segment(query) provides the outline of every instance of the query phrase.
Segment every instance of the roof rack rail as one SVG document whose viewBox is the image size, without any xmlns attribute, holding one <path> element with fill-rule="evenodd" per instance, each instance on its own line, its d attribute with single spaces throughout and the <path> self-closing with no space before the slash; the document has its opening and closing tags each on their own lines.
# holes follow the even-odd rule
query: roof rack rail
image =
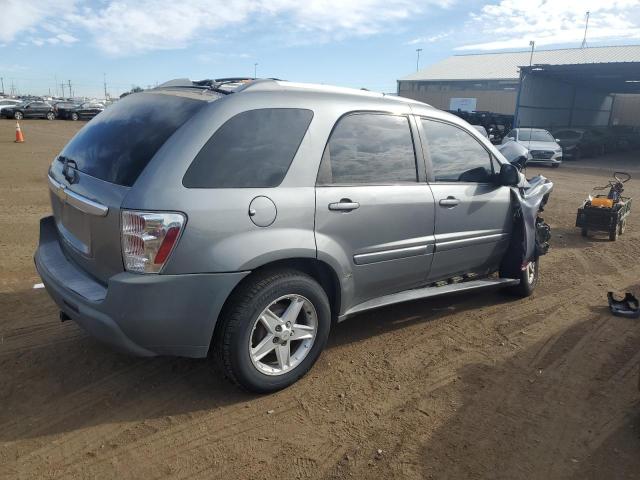
<svg viewBox="0 0 640 480">
<path fill-rule="evenodd" d="M 197 88 L 204 89 L 227 95 L 228 94 L 238 92 L 255 82 L 270 81 L 276 81 L 281 79 L 271 78 L 235 77 L 224 77 L 226 78 L 208 79 L 193 81 L 187 78 L 182 78 L 171 80 L 160 85 L 155 88 Z"/>
</svg>

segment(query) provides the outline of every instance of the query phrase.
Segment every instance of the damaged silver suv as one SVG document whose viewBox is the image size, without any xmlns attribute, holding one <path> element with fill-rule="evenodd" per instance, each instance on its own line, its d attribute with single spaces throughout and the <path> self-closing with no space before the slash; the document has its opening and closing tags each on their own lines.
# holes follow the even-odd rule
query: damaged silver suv
<svg viewBox="0 0 640 480">
<path fill-rule="evenodd" d="M 114 104 L 82 128 L 53 161 L 48 175 L 53 215 L 43 219 L 35 262 L 46 288 L 61 310 L 61 319 L 72 319 L 97 338 L 134 355 L 216 356 L 228 377 L 248 390 L 267 393 L 290 385 L 310 370 L 326 343 L 332 323 L 362 312 L 387 305 L 449 293 L 502 286 L 521 296 L 529 296 L 538 281 L 539 257 L 548 247 L 548 227 L 538 216 L 553 186 L 541 176 L 529 181 L 482 136 L 461 119 L 416 101 L 363 91 L 270 80 L 193 82 L 179 79 L 149 91 L 133 94 Z"/>
</svg>

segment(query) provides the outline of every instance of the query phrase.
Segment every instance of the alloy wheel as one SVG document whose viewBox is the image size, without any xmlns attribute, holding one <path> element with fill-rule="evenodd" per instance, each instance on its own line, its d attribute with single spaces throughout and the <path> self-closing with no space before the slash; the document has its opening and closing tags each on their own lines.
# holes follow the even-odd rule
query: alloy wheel
<svg viewBox="0 0 640 480">
<path fill-rule="evenodd" d="M 315 308 L 309 300 L 301 295 L 292 294 L 283 296 L 277 299 L 264 309 L 254 322 L 249 340 L 249 353 L 252 363 L 257 370 L 266 375 L 282 375 L 296 368 L 306 357 L 311 350 L 317 334 L 318 326 L 318 316 Z"/>
</svg>

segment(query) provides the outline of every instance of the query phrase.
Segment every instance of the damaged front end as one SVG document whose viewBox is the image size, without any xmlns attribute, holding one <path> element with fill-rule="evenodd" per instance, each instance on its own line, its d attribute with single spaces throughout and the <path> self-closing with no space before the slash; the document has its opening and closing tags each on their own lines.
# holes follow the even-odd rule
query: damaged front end
<svg viewBox="0 0 640 480">
<path fill-rule="evenodd" d="M 511 241 L 500 268 L 501 276 L 507 278 L 517 278 L 522 270 L 530 263 L 548 252 L 551 235 L 551 228 L 540 215 L 544 208 L 553 189 L 553 183 L 545 177 L 540 175 L 527 180 L 521 173 L 521 180 L 517 186 L 511 188 L 511 193 L 514 210 L 514 222 Z"/>
</svg>

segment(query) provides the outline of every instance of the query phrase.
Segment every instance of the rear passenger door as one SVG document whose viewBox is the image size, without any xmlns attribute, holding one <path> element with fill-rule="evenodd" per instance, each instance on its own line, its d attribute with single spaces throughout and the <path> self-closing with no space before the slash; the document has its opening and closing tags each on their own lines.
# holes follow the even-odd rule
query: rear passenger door
<svg viewBox="0 0 640 480">
<path fill-rule="evenodd" d="M 343 116 L 336 124 L 325 148 L 317 180 L 316 197 L 316 238 L 319 259 L 328 256 L 339 262 L 343 273 L 343 305 L 352 306 L 372 298 L 410 288 L 424 282 L 431 262 L 433 248 L 434 214 L 433 195 L 424 180 L 424 163 L 421 155 L 417 158 L 413 140 L 417 135 L 413 119 L 406 116 L 381 113 L 359 112 Z"/>
<path fill-rule="evenodd" d="M 484 273 L 497 267 L 508 244 L 512 222 L 510 189 L 495 183 L 495 170 L 500 166 L 487 148 L 468 131 L 459 126 L 434 119 L 420 118 L 421 134 L 425 142 L 429 181 L 435 200 L 435 254 L 428 281 L 435 281 L 467 273 Z"/>
</svg>

